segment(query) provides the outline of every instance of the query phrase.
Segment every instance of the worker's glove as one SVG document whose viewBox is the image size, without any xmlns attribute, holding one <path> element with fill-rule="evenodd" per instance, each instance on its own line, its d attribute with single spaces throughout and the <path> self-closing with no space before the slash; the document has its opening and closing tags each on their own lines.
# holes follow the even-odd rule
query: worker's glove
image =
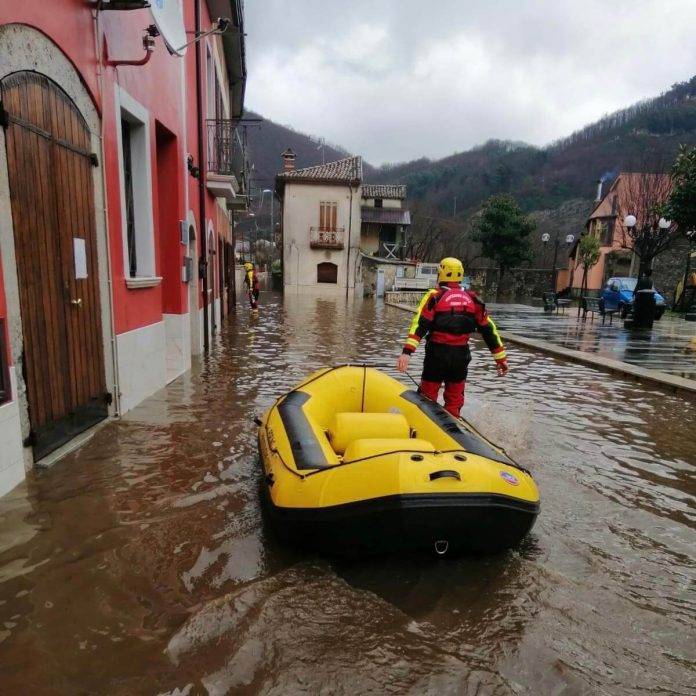
<svg viewBox="0 0 696 696">
<path fill-rule="evenodd" d="M 509 367 L 508 368 L 507 358 L 502 360 L 496 361 L 496 366 L 497 372 L 499 376 L 504 376 L 508 373 Z"/>
</svg>

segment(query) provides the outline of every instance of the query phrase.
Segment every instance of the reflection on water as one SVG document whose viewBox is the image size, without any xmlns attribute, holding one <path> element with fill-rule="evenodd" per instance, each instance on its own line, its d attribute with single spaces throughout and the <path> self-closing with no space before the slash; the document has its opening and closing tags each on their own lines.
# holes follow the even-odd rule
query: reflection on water
<svg viewBox="0 0 696 696">
<path fill-rule="evenodd" d="M 252 418 L 316 366 L 354 361 L 392 367 L 409 317 L 381 304 L 277 296 L 264 293 L 260 318 L 241 311 L 216 342 L 211 357 L 116 423 L 108 424 L 90 443 L 50 471 L 30 477 L 25 487 L 0 501 L 0 674 L 3 693 L 383 693 L 678 694 L 692 689 L 696 644 L 694 632 L 694 463 L 696 448 L 696 415 L 686 402 L 632 382 L 515 348 L 510 349 L 512 373 L 497 379 L 490 359 L 477 344 L 468 388 L 467 417 L 534 472 L 542 491 L 542 512 L 532 535 L 520 549 L 495 558 L 451 560 L 390 558 L 363 563 L 333 562 L 282 547 L 266 530 L 258 501 L 258 469 Z M 419 351 L 411 370 L 418 374 Z"/>
<path fill-rule="evenodd" d="M 696 331 L 693 324 L 684 321 L 682 317 L 667 314 L 650 329 L 624 329 L 624 322 L 617 316 L 611 324 L 591 315 L 585 320 L 578 316 L 577 308 L 571 308 L 564 314 L 545 313 L 539 308 L 516 304 L 491 305 L 500 328 L 527 337 L 544 340 L 568 348 L 596 354 L 600 356 L 691 379 L 696 379 L 696 351 L 692 342 Z"/>
</svg>

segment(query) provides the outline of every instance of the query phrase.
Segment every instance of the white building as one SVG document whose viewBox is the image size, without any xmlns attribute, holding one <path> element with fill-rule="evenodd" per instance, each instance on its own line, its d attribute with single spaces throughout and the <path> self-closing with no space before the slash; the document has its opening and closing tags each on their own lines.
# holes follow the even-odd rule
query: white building
<svg viewBox="0 0 696 696">
<path fill-rule="evenodd" d="M 365 283 L 365 268 L 363 262 L 366 258 L 378 263 L 381 258 L 393 262 L 403 258 L 408 227 L 410 223 L 409 211 L 402 208 L 406 193 L 405 186 L 362 184 L 362 158 L 357 156 L 301 169 L 294 169 L 295 154 L 289 149 L 283 153 L 284 169 L 276 178 L 276 191 L 281 201 L 284 291 L 311 294 L 358 296 L 374 293 L 374 282 Z"/>
</svg>

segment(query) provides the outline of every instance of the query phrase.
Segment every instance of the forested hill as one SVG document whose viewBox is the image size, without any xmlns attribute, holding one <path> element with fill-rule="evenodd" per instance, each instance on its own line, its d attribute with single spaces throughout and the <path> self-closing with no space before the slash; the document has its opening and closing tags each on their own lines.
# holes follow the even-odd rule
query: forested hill
<svg viewBox="0 0 696 696">
<path fill-rule="evenodd" d="M 248 147 L 250 160 L 254 165 L 254 174 L 252 184 L 255 189 L 271 188 L 275 176 L 282 168 L 281 153 L 289 147 L 296 153 L 296 167 L 301 168 L 322 163 L 321 138 L 301 133 L 289 127 L 278 124 L 268 119 L 263 119 L 259 126 L 253 125 L 248 126 Z M 351 154 L 338 146 L 325 144 L 323 156 L 327 162 L 343 158 Z M 375 169 L 365 164 L 365 174 L 373 175 Z M 251 118 L 263 118 L 253 112 L 248 112 L 244 115 Z"/>
<path fill-rule="evenodd" d="M 668 167 L 680 143 L 696 143 L 696 76 L 689 81 L 675 85 L 662 95 L 609 115 L 562 140 L 543 148 L 514 142 L 492 140 L 478 147 L 435 161 L 423 159 L 380 168 L 367 177 L 373 182 L 407 183 L 410 200 L 419 200 L 429 208 L 452 214 L 455 195 L 459 214 L 466 215 L 492 194 L 504 192 L 511 193 L 525 210 L 555 209 L 568 199 L 592 199 L 598 177 L 612 178 L 612 174 L 621 170 L 656 169 Z"/>
<path fill-rule="evenodd" d="M 662 95 L 609 115 L 561 140 L 541 148 L 518 142 L 492 140 L 478 147 L 434 161 L 425 158 L 377 169 L 364 162 L 364 177 L 370 183 L 405 183 L 408 188 L 408 203 L 412 213 L 414 235 L 435 236 L 429 226 L 436 217 L 448 218 L 446 247 L 468 257 L 479 253 L 467 240 L 471 218 L 490 195 L 504 192 L 513 195 L 524 210 L 532 213 L 541 231 L 579 234 L 594 200 L 597 179 L 601 177 L 609 183 L 620 170 L 656 170 L 668 168 L 680 144 L 696 144 L 696 82 L 696 77 L 676 85 Z M 249 129 L 250 156 L 256 167 L 251 192 L 256 197 L 260 189 L 272 187 L 274 176 L 282 167 L 280 154 L 289 146 L 295 151 L 297 168 L 322 163 L 319 139 L 264 119 L 260 126 Z M 342 158 L 350 154 L 340 147 L 324 145 L 325 161 Z M 537 233 L 534 243 L 534 264 L 548 263 Z M 428 253 L 436 256 L 442 249 L 434 248 Z M 452 219 L 456 199 L 456 221 Z"/>
</svg>

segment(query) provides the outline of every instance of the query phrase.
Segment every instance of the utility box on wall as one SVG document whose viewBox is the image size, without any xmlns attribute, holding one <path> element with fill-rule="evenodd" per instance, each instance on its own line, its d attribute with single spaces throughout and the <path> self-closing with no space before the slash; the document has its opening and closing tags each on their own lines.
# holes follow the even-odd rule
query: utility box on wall
<svg viewBox="0 0 696 696">
<path fill-rule="evenodd" d="M 185 283 L 189 283 L 191 279 L 192 275 L 193 265 L 193 260 L 190 256 L 185 256 L 183 265 L 181 268 L 181 280 Z"/>
<path fill-rule="evenodd" d="M 179 220 L 180 228 L 180 241 L 183 246 L 188 246 L 189 240 L 189 225 L 188 221 L 184 220 Z"/>
</svg>

